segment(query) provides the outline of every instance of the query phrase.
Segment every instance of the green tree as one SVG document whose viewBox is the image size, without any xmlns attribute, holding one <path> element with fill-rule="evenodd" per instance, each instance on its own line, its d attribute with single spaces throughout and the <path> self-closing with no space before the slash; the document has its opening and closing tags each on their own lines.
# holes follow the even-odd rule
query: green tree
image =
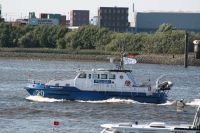
<svg viewBox="0 0 200 133">
<path fill-rule="evenodd" d="M 11 24 L 7 23 L 0 23 L 0 46 L 3 47 L 13 47 L 15 46 L 13 41 L 15 37 L 14 32 L 13 33 L 14 29 Z"/>
<path fill-rule="evenodd" d="M 174 28 L 171 24 L 167 23 L 163 23 L 163 24 L 159 26 L 158 32 L 165 32 L 172 31 Z"/>
<path fill-rule="evenodd" d="M 35 38 L 33 33 L 31 32 L 29 32 L 23 36 L 20 38 L 19 37 L 18 43 L 19 41 L 19 46 L 25 48 L 31 48 L 38 47 L 38 42 Z"/>
</svg>

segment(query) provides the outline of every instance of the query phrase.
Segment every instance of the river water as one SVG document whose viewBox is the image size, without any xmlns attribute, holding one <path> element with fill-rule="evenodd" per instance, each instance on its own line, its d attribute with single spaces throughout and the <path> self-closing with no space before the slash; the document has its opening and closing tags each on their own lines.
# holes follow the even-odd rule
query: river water
<svg viewBox="0 0 200 133">
<path fill-rule="evenodd" d="M 45 133 L 53 132 L 53 128 L 60 133 L 97 133 L 101 130 L 100 125 L 105 123 L 128 122 L 133 122 L 137 121 L 140 123 L 146 123 L 154 121 L 163 121 L 169 124 L 191 124 L 198 104 L 200 104 L 200 67 L 194 67 L 190 66 L 186 69 L 182 66 L 148 64 L 137 64 L 126 67 L 134 71 L 137 81 L 143 82 L 150 79 L 152 83 L 161 75 L 165 75 L 164 79 L 172 81 L 174 85 L 172 89 L 168 94 L 168 103 L 159 105 L 151 104 L 142 104 L 131 100 L 115 99 L 111 99 L 103 101 L 67 101 L 37 97 L 32 97 L 22 88 L 27 85 L 27 79 L 31 78 L 43 81 L 47 81 L 52 79 L 69 78 L 73 78 L 76 74 L 76 70 L 80 69 L 105 68 L 115 68 L 113 64 L 102 62 L 92 62 L 70 61 L 50 61 L 9 59 L 0 59 L 0 133 Z M 172 101 L 183 99 L 187 104 L 187 105 L 183 112 L 177 112 L 176 107 L 172 105 Z M 53 121 L 59 121 L 60 123 L 58 127 L 53 127 Z"/>
</svg>

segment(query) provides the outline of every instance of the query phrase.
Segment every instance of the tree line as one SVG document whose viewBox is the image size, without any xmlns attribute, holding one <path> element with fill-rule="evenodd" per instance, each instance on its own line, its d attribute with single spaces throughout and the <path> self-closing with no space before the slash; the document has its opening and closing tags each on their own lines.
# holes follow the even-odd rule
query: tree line
<svg viewBox="0 0 200 133">
<path fill-rule="evenodd" d="M 108 29 L 89 25 L 80 27 L 80 28 L 74 31 L 70 31 L 64 27 L 58 26 L 49 26 L 45 25 L 39 26 L 32 26 L 28 25 L 20 26 L 14 26 L 10 23 L 0 23 L 0 47 L 5 47 L 10 48 L 8 47 L 27 48 L 53 48 L 70 50 L 89 49 L 93 49 L 103 51 L 119 51 L 119 48 L 123 46 L 128 52 L 161 53 L 174 54 L 183 53 L 184 51 L 185 31 L 180 30 L 176 30 L 172 25 L 168 24 L 162 24 L 156 32 L 150 33 L 121 33 L 113 32 Z M 200 33 L 189 32 L 189 51 L 192 52 L 193 50 L 193 40 L 200 38 Z"/>
</svg>

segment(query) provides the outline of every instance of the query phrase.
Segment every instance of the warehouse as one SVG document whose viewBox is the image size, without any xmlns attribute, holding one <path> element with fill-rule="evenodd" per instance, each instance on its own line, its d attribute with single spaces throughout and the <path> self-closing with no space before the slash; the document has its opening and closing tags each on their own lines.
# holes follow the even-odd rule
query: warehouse
<svg viewBox="0 0 200 133">
<path fill-rule="evenodd" d="M 200 32 L 200 13 L 195 13 L 177 12 L 139 12 L 137 13 L 136 14 L 136 20 L 135 24 L 136 32 L 153 32 L 157 30 L 158 30 L 159 26 L 164 23 L 169 23 L 174 27 L 177 29 L 192 31 L 196 32 Z"/>
</svg>

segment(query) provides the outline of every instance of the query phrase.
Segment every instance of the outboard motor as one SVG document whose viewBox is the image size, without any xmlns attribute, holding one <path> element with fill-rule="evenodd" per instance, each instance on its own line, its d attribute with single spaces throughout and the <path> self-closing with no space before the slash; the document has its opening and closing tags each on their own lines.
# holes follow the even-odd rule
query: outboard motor
<svg viewBox="0 0 200 133">
<path fill-rule="evenodd" d="M 169 81 L 165 81 L 163 82 L 159 84 L 158 83 L 158 88 L 161 88 L 159 89 L 164 91 L 165 90 L 170 90 L 173 84 L 171 84 L 173 83 Z"/>
</svg>

